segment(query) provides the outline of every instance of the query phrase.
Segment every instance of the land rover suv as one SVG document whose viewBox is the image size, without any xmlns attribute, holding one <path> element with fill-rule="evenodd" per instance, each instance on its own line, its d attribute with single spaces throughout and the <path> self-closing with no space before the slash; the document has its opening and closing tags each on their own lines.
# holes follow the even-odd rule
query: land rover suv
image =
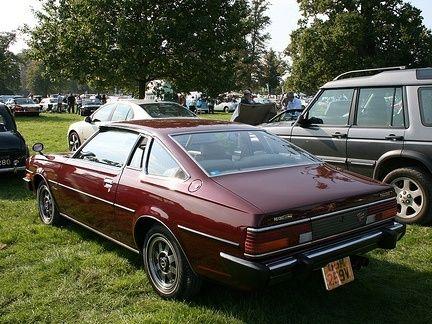
<svg viewBox="0 0 432 324">
<path fill-rule="evenodd" d="M 408 69 L 398 67 L 347 72 L 322 86 L 312 101 L 295 122 L 277 116 L 263 127 L 320 157 L 324 160 L 340 167 L 393 185 L 397 194 L 399 220 L 408 223 L 427 223 L 432 221 L 431 199 L 432 195 L 432 68 Z M 362 72 L 376 73 L 368 76 L 349 77 Z"/>
</svg>

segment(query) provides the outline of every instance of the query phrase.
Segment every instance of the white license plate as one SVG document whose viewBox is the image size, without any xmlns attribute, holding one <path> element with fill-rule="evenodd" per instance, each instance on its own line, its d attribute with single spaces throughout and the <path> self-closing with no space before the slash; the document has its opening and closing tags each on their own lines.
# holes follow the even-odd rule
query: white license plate
<svg viewBox="0 0 432 324">
<path fill-rule="evenodd" d="M 325 285 L 327 290 L 331 290 L 354 280 L 354 275 L 349 257 L 345 257 L 345 258 L 331 262 L 324 267 L 322 269 Z"/>
</svg>

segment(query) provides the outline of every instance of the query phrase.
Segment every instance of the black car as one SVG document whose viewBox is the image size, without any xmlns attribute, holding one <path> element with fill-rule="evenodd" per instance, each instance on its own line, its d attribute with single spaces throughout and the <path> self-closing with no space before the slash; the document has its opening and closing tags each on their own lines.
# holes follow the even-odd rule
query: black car
<svg viewBox="0 0 432 324">
<path fill-rule="evenodd" d="M 92 99 L 82 99 L 82 102 L 78 109 L 80 110 L 78 111 L 81 116 L 89 116 L 101 106 L 102 104 L 100 100 L 96 98 Z"/>
<path fill-rule="evenodd" d="M 321 87 L 314 99 L 296 121 L 275 118 L 269 123 L 261 125 L 267 130 L 284 138 L 316 155 L 324 160 L 337 166 L 393 185 L 397 194 L 398 208 L 398 219 L 406 223 L 425 223 L 432 222 L 432 68 L 414 69 L 406 69 L 402 67 L 347 72 Z M 376 73 L 370 76 L 352 77 L 355 73 Z"/>
<path fill-rule="evenodd" d="M 0 103 L 0 174 L 21 171 L 25 170 L 25 163 L 26 159 L 29 155 L 28 149 L 22 136 L 17 130 L 16 124 L 12 115 L 8 108 L 4 105 Z"/>
</svg>

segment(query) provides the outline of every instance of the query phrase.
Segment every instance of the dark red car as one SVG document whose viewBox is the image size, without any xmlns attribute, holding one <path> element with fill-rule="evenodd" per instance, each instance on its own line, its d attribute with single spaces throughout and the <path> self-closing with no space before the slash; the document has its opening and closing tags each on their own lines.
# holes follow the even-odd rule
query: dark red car
<svg viewBox="0 0 432 324">
<path fill-rule="evenodd" d="M 352 264 L 355 268 L 368 259 L 359 255 L 376 248 L 392 249 L 405 232 L 405 226 L 395 222 L 396 202 L 394 190 L 389 186 L 349 173 L 340 171 L 293 145 L 256 127 L 240 124 L 192 119 L 180 120 L 160 120 L 132 121 L 104 126 L 75 152 L 67 155 L 37 155 L 28 159 L 26 180 L 28 187 L 36 192 L 41 221 L 47 224 L 57 224 L 65 217 L 131 250 L 142 254 L 150 281 L 157 292 L 164 297 L 186 298 L 197 292 L 202 278 L 212 279 L 246 289 L 258 288 L 287 279 L 290 275 L 322 268 L 328 290 L 353 279 Z"/>
</svg>

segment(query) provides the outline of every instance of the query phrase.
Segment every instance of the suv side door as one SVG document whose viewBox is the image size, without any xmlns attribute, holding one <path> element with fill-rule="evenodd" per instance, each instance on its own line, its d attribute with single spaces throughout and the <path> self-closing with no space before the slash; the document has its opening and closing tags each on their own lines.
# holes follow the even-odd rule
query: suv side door
<svg viewBox="0 0 432 324">
<path fill-rule="evenodd" d="M 354 96 L 354 88 L 347 89 L 326 89 L 322 91 L 313 104 L 308 107 L 305 117 L 309 123 L 305 127 L 297 123 L 292 129 L 291 142 L 328 162 L 335 164 L 346 169 L 346 144 L 349 127 L 349 118 Z"/>
<path fill-rule="evenodd" d="M 357 95 L 357 106 L 353 121 L 353 126 L 349 129 L 347 145 L 347 161 L 349 170 L 372 177 L 377 160 L 384 154 L 388 152 L 392 152 L 396 154 L 400 154 L 403 148 L 405 131 L 405 115 L 403 95 L 403 87 L 376 87 L 374 88 L 359 88 Z"/>
</svg>

